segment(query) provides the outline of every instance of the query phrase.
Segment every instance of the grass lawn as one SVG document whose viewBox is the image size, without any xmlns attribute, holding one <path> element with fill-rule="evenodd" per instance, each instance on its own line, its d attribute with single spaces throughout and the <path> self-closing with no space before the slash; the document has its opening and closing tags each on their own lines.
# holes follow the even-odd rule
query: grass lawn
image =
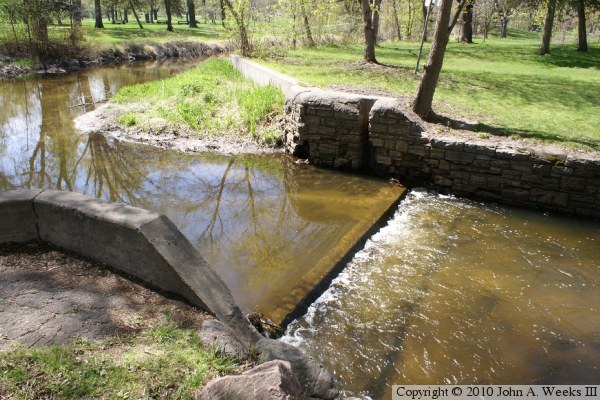
<svg viewBox="0 0 600 400">
<path fill-rule="evenodd" d="M 153 24 L 145 23 L 141 15 L 143 28 L 145 29 L 140 29 L 133 16 L 127 24 L 113 24 L 109 21 L 104 21 L 104 29 L 94 29 L 94 20 L 90 19 L 83 20 L 84 30 L 84 37 L 90 42 L 107 45 L 111 45 L 134 41 L 146 42 L 160 42 L 178 40 L 198 40 L 207 41 L 223 39 L 224 29 L 220 24 L 205 24 L 198 21 L 198 28 L 189 28 L 189 26 L 184 24 L 177 24 L 178 18 L 173 18 L 174 31 L 169 33 L 166 29 L 166 24 Z M 160 21 L 166 18 L 159 18 Z"/>
<path fill-rule="evenodd" d="M 121 399 L 156 398 L 188 399 L 213 377 L 235 372 L 237 367 L 231 359 L 222 356 L 214 350 L 202 346 L 195 331 L 181 328 L 173 321 L 164 321 L 160 325 L 145 329 L 140 333 L 125 337 L 116 337 L 98 342 L 78 341 L 72 344 L 40 348 L 17 347 L 0 353 L 0 398 L 29 399 L 75 399 L 88 398 Z"/>
<path fill-rule="evenodd" d="M 576 52 L 574 45 L 553 45 L 551 54 L 543 57 L 537 55 L 539 44 L 538 34 L 511 30 L 508 39 L 490 38 L 484 42 L 481 38 L 475 38 L 476 44 L 470 45 L 459 44 L 452 40 L 449 44 L 440 81 L 434 100 L 434 110 L 452 117 L 480 122 L 479 131 L 491 134 L 524 137 L 600 149 L 600 46 L 594 41 L 587 53 Z M 383 90 L 412 100 L 419 83 L 419 76 L 413 74 L 418 53 L 419 43 L 382 43 L 377 49 L 377 57 L 382 66 L 362 65 L 362 46 L 330 45 L 285 52 L 282 56 L 260 61 L 279 71 L 316 86 L 339 85 L 360 86 Z M 426 58 L 428 47 L 424 52 Z"/>
<path fill-rule="evenodd" d="M 122 105 L 124 110 L 118 119 L 121 124 L 128 127 L 138 126 L 145 130 L 163 126 L 184 127 L 193 131 L 203 137 L 232 134 L 234 138 L 242 136 L 249 136 L 265 144 L 273 144 L 280 138 L 280 131 L 273 125 L 283 113 L 283 95 L 280 90 L 272 86 L 258 87 L 235 70 L 227 59 L 213 58 L 192 69 L 165 80 L 150 82 L 121 88 L 111 100 Z"/>
</svg>

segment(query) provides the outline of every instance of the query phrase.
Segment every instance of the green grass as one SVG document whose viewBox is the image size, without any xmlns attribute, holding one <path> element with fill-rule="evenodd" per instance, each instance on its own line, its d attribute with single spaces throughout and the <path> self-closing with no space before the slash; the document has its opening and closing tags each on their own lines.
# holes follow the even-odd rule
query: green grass
<svg viewBox="0 0 600 400">
<path fill-rule="evenodd" d="M 15 347 L 0 354 L 0 398 L 29 399 L 47 398 L 58 399 L 93 398 L 116 399 L 157 398 L 188 399 L 213 376 L 235 372 L 236 367 L 231 359 L 219 355 L 214 349 L 203 347 L 194 331 L 181 328 L 172 321 L 163 324 L 130 337 L 117 337 L 94 343 L 83 340 L 67 345 L 38 348 Z"/>
<path fill-rule="evenodd" d="M 283 112 L 283 96 L 280 90 L 271 86 L 260 87 L 245 79 L 233 68 L 227 59 L 215 58 L 202 63 L 197 67 L 168 79 L 124 87 L 115 94 L 113 101 L 123 105 L 123 111 L 117 120 L 124 126 L 137 126 L 147 128 L 173 124 L 177 127 L 187 127 L 203 137 L 214 136 L 229 132 L 239 136 L 249 135 L 255 139 L 271 145 L 279 137 L 280 133 L 275 133 L 272 124 Z"/>
<path fill-rule="evenodd" d="M 440 81 L 434 100 L 434 109 L 451 117 L 480 122 L 479 130 L 488 134 L 524 137 L 600 149 L 600 48 L 597 43 L 592 44 L 588 53 L 578 53 L 573 45 L 552 45 L 552 54 L 542 57 L 537 54 L 539 42 L 537 33 L 511 31 L 508 39 L 491 38 L 485 41 L 478 37 L 473 45 L 459 44 L 453 41 L 449 44 Z M 407 98 L 412 101 L 419 83 L 419 76 L 413 74 L 418 52 L 418 43 L 396 43 L 383 43 L 377 50 L 377 58 L 384 66 L 369 67 L 362 64 L 362 47 L 358 45 L 351 46 L 333 45 L 289 51 L 280 57 L 263 60 L 264 64 L 312 85 L 325 86 L 333 84 L 374 88 Z"/>
<path fill-rule="evenodd" d="M 169 33 L 166 29 L 166 24 L 153 24 L 145 23 L 142 16 L 140 16 L 144 29 L 140 29 L 134 18 L 131 18 L 127 24 L 113 24 L 109 21 L 104 20 L 104 29 L 94 29 L 94 20 L 86 19 L 83 21 L 84 29 L 84 37 L 88 42 L 101 45 L 113 45 L 131 42 L 161 42 L 177 40 L 193 40 L 212 41 L 222 39 L 224 31 L 220 23 L 214 24 L 210 23 L 206 24 L 198 22 L 198 28 L 191 28 L 183 24 L 179 25 L 175 22 L 180 18 L 174 17 L 173 20 L 174 31 Z M 167 18 L 162 17 L 158 20 L 164 20 Z"/>
</svg>

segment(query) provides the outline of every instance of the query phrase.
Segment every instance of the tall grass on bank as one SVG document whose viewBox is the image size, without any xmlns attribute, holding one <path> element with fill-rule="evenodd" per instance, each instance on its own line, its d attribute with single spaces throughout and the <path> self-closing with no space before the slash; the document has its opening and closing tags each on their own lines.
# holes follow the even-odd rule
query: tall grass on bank
<svg viewBox="0 0 600 400">
<path fill-rule="evenodd" d="M 538 56 L 539 41 L 538 34 L 511 30 L 508 39 L 489 38 L 485 42 L 480 38 L 475 38 L 476 44 L 466 45 L 450 41 L 434 102 L 434 109 L 450 117 L 478 121 L 480 133 L 528 138 L 600 149 L 600 46 L 593 44 L 587 53 L 577 52 L 573 45 L 553 45 L 551 55 Z M 264 64 L 313 85 L 321 86 L 336 85 L 367 87 L 406 97 L 408 102 L 415 96 L 420 76 L 413 73 L 418 53 L 418 43 L 395 42 L 381 44 L 377 49 L 377 58 L 383 65 L 366 65 L 362 63 L 362 47 L 358 45 L 330 45 L 289 51 L 280 57 L 263 60 Z"/>
<path fill-rule="evenodd" d="M 238 136 L 251 136 L 255 139 L 270 144 L 277 139 L 278 134 L 274 134 L 273 122 L 282 114 L 284 97 L 280 90 L 272 86 L 262 87 L 256 86 L 250 81 L 243 78 L 226 59 L 215 58 L 205 61 L 197 67 L 168 79 L 124 87 L 113 97 L 114 101 L 123 105 L 126 110 L 119 118 L 120 123 L 125 126 L 139 125 L 143 128 L 155 127 L 162 124 L 172 124 L 186 127 L 205 137 L 228 133 Z M 134 106 L 131 110 L 126 106 Z"/>
</svg>

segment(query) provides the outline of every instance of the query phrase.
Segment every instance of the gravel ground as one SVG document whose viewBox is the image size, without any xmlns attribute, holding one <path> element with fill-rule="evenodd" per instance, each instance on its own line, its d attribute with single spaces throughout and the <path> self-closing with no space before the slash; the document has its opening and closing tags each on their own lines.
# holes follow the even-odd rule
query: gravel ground
<svg viewBox="0 0 600 400">
<path fill-rule="evenodd" d="M 199 329 L 207 314 L 180 301 L 170 299 L 110 271 L 100 264 L 43 243 L 0 244 L 0 350 L 7 350 L 15 341 L 27 346 L 40 346 L 65 343 L 80 338 L 95 340 L 116 334 L 131 333 L 150 327 L 167 313 L 175 320 L 181 321 L 186 328 Z"/>
</svg>

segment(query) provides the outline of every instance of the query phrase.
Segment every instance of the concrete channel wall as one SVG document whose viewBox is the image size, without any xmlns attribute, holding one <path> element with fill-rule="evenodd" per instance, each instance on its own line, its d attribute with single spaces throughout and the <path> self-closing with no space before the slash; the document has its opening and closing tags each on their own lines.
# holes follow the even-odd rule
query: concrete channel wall
<svg viewBox="0 0 600 400">
<path fill-rule="evenodd" d="M 240 340 L 249 347 L 261 338 L 239 309 L 226 285 L 192 245 L 168 218 L 162 215 L 142 209 L 121 204 L 112 203 L 76 193 L 50 190 L 16 190 L 0 192 L 0 243 L 42 240 L 101 262 L 115 269 L 122 271 L 164 291 L 184 297 L 192 304 L 213 314 L 232 328 Z"/>
<path fill-rule="evenodd" d="M 415 114 L 405 108 L 398 99 L 327 91 L 309 87 L 294 86 L 286 90 L 284 141 L 287 151 L 296 156 L 309 159 L 314 165 L 365 171 L 396 178 L 404 184 L 413 186 L 420 185 L 446 193 L 526 207 L 557 211 L 570 214 L 600 218 L 600 157 L 571 154 L 553 146 L 519 147 L 510 143 L 442 136 L 428 132 Z M 248 76 L 253 77 L 261 74 L 265 67 L 261 66 Z M 252 65 L 238 59 L 237 64 L 251 70 Z"/>
</svg>

